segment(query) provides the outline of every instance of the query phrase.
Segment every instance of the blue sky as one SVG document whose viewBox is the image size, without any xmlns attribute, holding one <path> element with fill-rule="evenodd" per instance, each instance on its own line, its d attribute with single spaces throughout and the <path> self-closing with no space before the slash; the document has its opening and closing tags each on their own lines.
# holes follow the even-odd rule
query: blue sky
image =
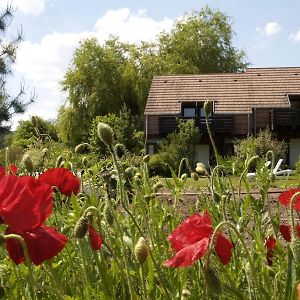
<svg viewBox="0 0 300 300">
<path fill-rule="evenodd" d="M 88 0 L 84 1 L 74 0 L 9 0 L 16 9 L 14 20 L 6 36 L 13 36 L 16 29 L 22 26 L 24 39 L 18 50 L 17 61 L 14 67 L 15 78 L 10 79 L 9 87 L 12 92 L 17 91 L 20 82 L 24 83 L 26 88 L 29 92 L 34 89 L 36 94 L 36 100 L 24 115 L 15 117 L 12 124 L 14 129 L 20 119 L 25 119 L 33 115 L 39 115 L 47 119 L 55 118 L 59 107 L 64 103 L 66 96 L 60 90 L 59 83 L 62 79 L 72 58 L 72 54 L 81 39 L 96 36 L 101 44 L 110 34 L 119 35 L 121 40 L 132 42 L 155 39 L 156 34 L 163 30 L 169 30 L 176 19 L 187 13 L 199 10 L 206 5 L 210 7 L 219 9 L 231 18 L 233 30 L 235 31 L 234 43 L 236 47 L 245 51 L 252 67 L 300 66 L 300 20 L 299 16 L 300 0 L 254 0 L 250 1 L 242 0 L 209 0 L 205 1 L 187 0 L 177 0 L 145 1 L 137 0 L 125 1 L 118 0 L 104 1 Z M 0 8 L 5 6 L 6 0 L 0 0 Z"/>
</svg>

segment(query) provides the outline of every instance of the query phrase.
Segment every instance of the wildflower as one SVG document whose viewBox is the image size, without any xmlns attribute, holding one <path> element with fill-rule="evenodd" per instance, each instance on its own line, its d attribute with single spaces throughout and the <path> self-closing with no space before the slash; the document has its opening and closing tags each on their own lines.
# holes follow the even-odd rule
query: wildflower
<svg viewBox="0 0 300 300">
<path fill-rule="evenodd" d="M 16 234 L 21 236 L 24 240 L 26 244 L 31 262 L 38 266 L 45 260 L 51 259 L 59 253 L 64 247 L 68 239 L 63 235 L 54 229 L 43 224 L 52 212 L 52 191 L 50 186 L 29 176 L 18 177 L 13 175 L 0 176 L 0 221 L 8 226 L 4 234 Z M 14 239 L 7 239 L 5 242 L 9 257 L 17 264 L 23 263 L 25 259 L 22 247 L 18 240 Z"/>
<path fill-rule="evenodd" d="M 280 224 L 279 230 L 285 240 L 289 242 L 291 241 L 291 226 L 283 224 L 281 226 Z"/>
<path fill-rule="evenodd" d="M 272 236 L 271 236 L 266 240 L 265 245 L 267 249 L 267 262 L 270 267 L 272 264 L 273 253 L 275 249 L 276 245 L 276 239 Z"/>
<path fill-rule="evenodd" d="M 290 189 L 283 192 L 279 195 L 278 199 L 281 204 L 287 207 L 291 206 L 290 205 L 291 200 L 294 194 L 300 192 L 300 188 L 293 188 L 295 189 Z M 300 195 L 298 195 L 294 201 L 294 209 L 299 212 L 300 212 Z"/>
<path fill-rule="evenodd" d="M 73 194 L 77 195 L 79 192 L 80 186 L 80 182 L 78 178 L 69 170 L 64 168 L 50 168 L 39 176 L 38 180 L 46 183 L 50 185 L 50 186 L 54 186 L 58 188 L 62 194 L 63 194 L 70 197 Z"/>
<path fill-rule="evenodd" d="M 101 235 L 96 231 L 92 225 L 89 225 L 88 228 L 89 237 L 92 249 L 95 251 L 96 251 L 100 250 L 103 243 L 103 239 Z"/>
<path fill-rule="evenodd" d="M 203 215 L 196 213 L 189 217 L 172 232 L 168 238 L 174 251 L 176 252 L 175 256 L 170 259 L 165 261 L 164 265 L 168 267 L 175 267 L 173 268 L 191 266 L 196 261 L 201 258 L 207 253 L 209 245 L 213 232 L 212 222 L 211 217 L 207 211 Z M 224 265 L 230 261 L 232 255 L 231 251 L 233 247 L 232 243 L 220 233 L 218 233 L 215 243 L 215 249 L 216 253 Z"/>
</svg>

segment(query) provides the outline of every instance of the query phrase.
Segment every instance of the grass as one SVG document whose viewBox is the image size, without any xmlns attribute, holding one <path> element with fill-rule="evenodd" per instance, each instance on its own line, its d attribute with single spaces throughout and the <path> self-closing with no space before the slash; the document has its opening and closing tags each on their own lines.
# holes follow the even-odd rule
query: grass
<svg viewBox="0 0 300 300">
<path fill-rule="evenodd" d="M 282 175 L 282 179 L 278 179 L 274 181 L 273 185 L 271 186 L 275 188 L 284 189 L 294 187 L 300 187 L 300 174 L 294 174 L 294 173 L 290 175 L 288 179 L 286 179 Z M 208 178 L 206 177 L 198 177 L 200 178 L 196 181 L 191 178 L 188 178 L 186 182 L 186 187 L 189 189 L 202 189 L 208 186 Z M 234 187 L 237 188 L 238 186 L 239 181 L 239 177 L 237 176 L 230 176 L 231 181 Z M 255 188 L 256 184 L 256 180 L 255 179 L 251 181 L 251 187 Z M 244 188 L 244 186 L 242 183 L 242 188 Z M 167 179 L 171 180 L 173 179 L 169 178 Z"/>
</svg>

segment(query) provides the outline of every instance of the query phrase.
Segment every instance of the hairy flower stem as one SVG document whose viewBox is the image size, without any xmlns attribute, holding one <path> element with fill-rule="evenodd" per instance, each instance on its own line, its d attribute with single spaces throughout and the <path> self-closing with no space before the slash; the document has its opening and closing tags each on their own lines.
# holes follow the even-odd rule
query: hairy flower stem
<svg viewBox="0 0 300 300">
<path fill-rule="evenodd" d="M 219 223 L 216 227 L 211 238 L 209 248 L 209 253 L 207 259 L 207 264 L 209 264 L 209 259 L 212 252 L 213 243 L 214 243 L 216 235 L 221 228 L 225 225 L 229 227 L 233 230 L 240 241 L 244 249 L 247 258 L 249 263 L 252 276 L 254 285 L 255 285 L 259 295 L 258 299 L 259 299 L 263 300 L 264 298 L 262 294 L 258 280 L 253 261 L 247 246 L 243 238 L 239 232 L 236 228 L 231 222 L 227 221 L 222 221 L 224 222 Z"/>
<path fill-rule="evenodd" d="M 26 263 L 28 269 L 29 283 L 29 287 L 32 299 L 36 299 L 36 297 L 34 291 L 34 287 L 35 287 L 40 290 L 47 291 L 55 294 L 56 295 L 56 299 L 63 300 L 64 300 L 64 296 L 57 290 L 48 286 L 44 285 L 45 284 L 42 285 L 35 281 L 33 274 L 33 270 L 29 255 L 27 246 L 23 238 L 20 236 L 16 234 L 7 234 L 9 235 L 4 235 L 3 238 L 4 240 L 9 239 L 17 239 L 20 243 L 22 247 L 25 259 L 25 263 Z"/>
<path fill-rule="evenodd" d="M 217 164 L 218 166 L 219 164 L 219 154 L 214 140 L 211 129 L 209 122 L 209 118 L 208 117 L 210 116 L 206 115 L 205 116 L 206 125 L 210 140 L 212 144 L 216 160 Z"/>
</svg>

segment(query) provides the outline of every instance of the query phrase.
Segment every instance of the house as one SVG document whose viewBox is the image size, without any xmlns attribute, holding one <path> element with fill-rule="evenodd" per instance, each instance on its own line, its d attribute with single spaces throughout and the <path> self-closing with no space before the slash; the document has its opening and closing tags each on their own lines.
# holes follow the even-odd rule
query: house
<svg viewBox="0 0 300 300">
<path fill-rule="evenodd" d="M 287 142 L 289 146 L 286 161 L 289 165 L 293 166 L 299 158 L 300 152 L 300 67 L 280 67 L 278 68 L 249 68 L 243 73 L 202 74 L 198 75 L 178 75 L 154 76 L 149 93 L 145 110 L 145 127 L 147 151 L 151 154 L 156 151 L 158 142 L 169 133 L 177 129 L 178 118 L 187 119 L 193 118 L 202 135 L 196 148 L 196 155 L 195 160 L 208 164 L 212 156 L 212 151 L 205 124 L 205 117 L 203 106 L 205 100 L 213 101 L 213 112 L 209 119 L 217 146 L 222 155 L 233 155 L 233 143 L 236 138 L 244 138 L 251 134 L 255 135 L 262 129 L 269 128 L 274 136 Z"/>
</svg>

